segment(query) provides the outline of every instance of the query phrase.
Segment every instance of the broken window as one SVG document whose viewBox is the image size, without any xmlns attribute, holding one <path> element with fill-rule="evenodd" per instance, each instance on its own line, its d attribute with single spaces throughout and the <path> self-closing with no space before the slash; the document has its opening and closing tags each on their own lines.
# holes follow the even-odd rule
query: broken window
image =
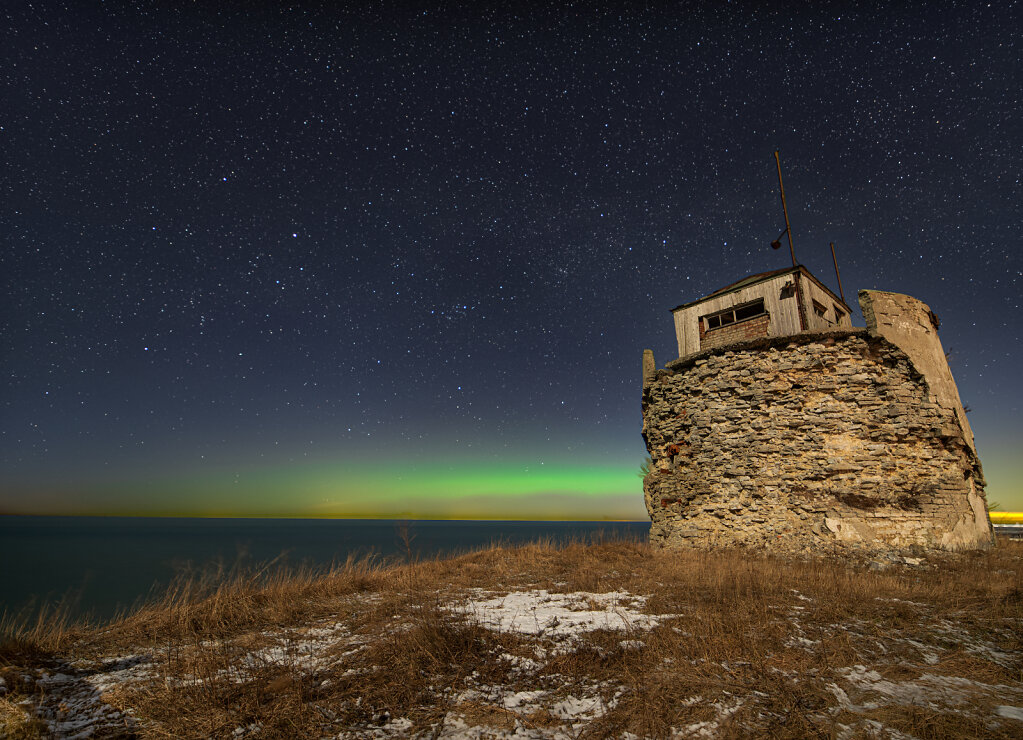
<svg viewBox="0 0 1023 740">
<path fill-rule="evenodd" d="M 709 315 L 705 317 L 706 327 L 708 330 L 756 317 L 766 313 L 763 298 L 758 300 Z"/>
<path fill-rule="evenodd" d="M 817 301 L 818 300 L 811 299 L 814 313 L 821 318 L 825 318 L 826 316 L 827 310 L 825 306 Z"/>
<path fill-rule="evenodd" d="M 735 313 L 736 321 L 739 321 L 757 316 L 765 313 L 764 304 L 763 300 L 759 300 L 752 303 L 736 308 Z"/>
<path fill-rule="evenodd" d="M 841 323 L 845 316 L 845 313 L 836 306 L 834 306 L 835 321 L 837 325 Z"/>
</svg>

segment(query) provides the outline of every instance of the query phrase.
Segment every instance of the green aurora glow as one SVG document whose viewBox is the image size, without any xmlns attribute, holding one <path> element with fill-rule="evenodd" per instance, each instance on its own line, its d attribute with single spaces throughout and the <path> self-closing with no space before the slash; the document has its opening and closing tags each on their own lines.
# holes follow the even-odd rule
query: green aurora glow
<svg viewBox="0 0 1023 740">
<path fill-rule="evenodd" d="M 445 519 L 594 520 L 631 520 L 646 519 L 637 465 L 462 463 L 457 464 L 427 463 L 389 464 L 377 463 L 322 463 L 300 467 L 282 466 L 235 471 L 227 469 L 201 475 L 168 476 L 158 479 L 125 481 L 90 490 L 88 495 L 74 497 L 82 503 L 74 508 L 76 514 L 209 516 L 354 517 Z M 67 512 L 68 496 L 53 490 L 54 511 Z M 36 512 L 40 503 L 51 496 L 36 497 Z"/>
</svg>

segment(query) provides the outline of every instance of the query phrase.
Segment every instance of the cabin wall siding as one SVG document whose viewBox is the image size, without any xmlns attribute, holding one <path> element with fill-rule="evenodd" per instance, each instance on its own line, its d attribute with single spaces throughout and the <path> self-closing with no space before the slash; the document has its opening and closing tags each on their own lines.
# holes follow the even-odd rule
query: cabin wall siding
<svg viewBox="0 0 1023 740">
<path fill-rule="evenodd" d="M 809 330 L 817 331 L 838 328 L 851 328 L 851 318 L 846 310 L 840 307 L 846 315 L 841 322 L 836 323 L 834 319 L 834 311 L 836 304 L 834 298 L 814 281 L 803 276 L 800 281 L 803 293 L 806 317 Z M 816 300 L 826 308 L 826 313 L 824 318 L 817 316 L 813 309 L 812 300 Z"/>
<path fill-rule="evenodd" d="M 679 356 L 683 357 L 701 351 L 699 324 L 701 317 L 763 298 L 766 312 L 770 315 L 769 334 L 774 335 L 794 334 L 800 331 L 797 301 L 794 294 L 789 297 L 782 298 L 782 287 L 793 280 L 793 274 L 784 274 L 773 279 L 749 286 L 674 312 L 674 318 L 679 348 Z"/>
<path fill-rule="evenodd" d="M 802 331 L 799 314 L 799 301 L 793 283 L 798 276 L 807 331 L 819 331 L 840 328 L 852 328 L 851 315 L 832 293 L 804 269 L 788 272 L 672 312 L 680 359 L 718 344 L 724 335 L 715 335 L 720 329 L 710 330 L 705 340 L 701 328 L 701 318 L 708 315 L 760 299 L 764 300 L 765 310 L 770 317 L 765 330 L 769 336 L 795 335 Z M 814 299 L 826 308 L 825 318 L 818 317 L 813 310 Z M 845 314 L 839 322 L 834 321 L 836 306 Z M 764 330 L 764 321 L 758 320 L 757 333 Z M 753 331 L 749 326 L 742 332 Z"/>
</svg>

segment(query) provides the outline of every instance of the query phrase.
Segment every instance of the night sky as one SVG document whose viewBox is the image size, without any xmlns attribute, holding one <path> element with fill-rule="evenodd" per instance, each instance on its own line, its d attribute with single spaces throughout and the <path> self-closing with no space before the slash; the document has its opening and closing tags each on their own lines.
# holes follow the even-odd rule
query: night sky
<svg viewBox="0 0 1023 740">
<path fill-rule="evenodd" d="M 0 390 L 0 513 L 65 513 L 642 519 L 640 379 L 642 349 L 653 348 L 659 366 L 678 356 L 669 310 L 752 273 L 790 265 L 788 252 L 768 247 L 784 228 L 773 152 L 780 149 L 797 259 L 838 292 L 827 242 L 835 241 L 847 299 L 862 287 L 907 293 L 927 302 L 942 320 L 940 336 L 975 431 L 992 502 L 1023 511 L 1020 316 L 1023 287 L 1023 107 L 1020 102 L 1022 9 L 1018 3 L 571 3 L 303 4 L 108 2 L 6 4 L 2 14 L 2 384 Z"/>
</svg>

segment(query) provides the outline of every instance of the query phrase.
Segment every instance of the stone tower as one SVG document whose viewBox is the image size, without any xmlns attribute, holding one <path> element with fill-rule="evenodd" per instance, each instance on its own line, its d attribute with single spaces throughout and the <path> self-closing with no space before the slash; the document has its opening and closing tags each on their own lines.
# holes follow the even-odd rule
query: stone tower
<svg viewBox="0 0 1023 740">
<path fill-rule="evenodd" d="M 805 287 L 812 279 L 803 267 L 758 275 L 674 311 L 681 356 L 657 371 L 650 351 L 643 353 L 643 433 L 652 464 L 644 482 L 645 503 L 651 518 L 651 543 L 664 547 L 744 545 L 786 551 L 811 551 L 852 546 L 869 550 L 904 550 L 912 548 L 976 549 L 992 546 L 993 537 L 984 494 L 984 480 L 973 436 L 937 334 L 938 320 L 925 304 L 907 295 L 860 290 L 859 299 L 867 328 L 851 328 L 847 306 L 828 291 L 825 300 Z M 783 316 L 787 291 L 799 307 L 828 322 L 793 331 L 797 318 Z M 802 296 L 786 286 L 786 276 L 803 280 Z M 762 298 L 749 293 L 759 285 Z"/>
</svg>

